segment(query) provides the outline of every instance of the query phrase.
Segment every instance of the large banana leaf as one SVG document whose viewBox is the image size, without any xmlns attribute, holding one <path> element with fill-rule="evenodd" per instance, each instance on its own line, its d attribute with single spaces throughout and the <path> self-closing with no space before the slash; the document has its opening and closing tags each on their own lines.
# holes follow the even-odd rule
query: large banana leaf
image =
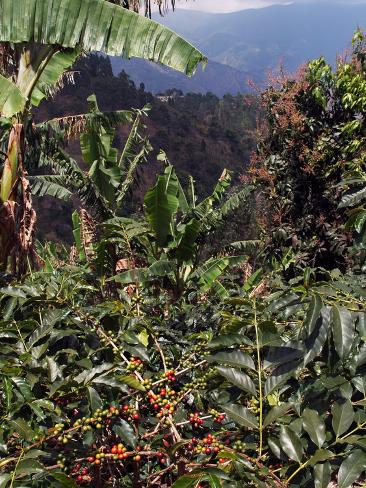
<svg viewBox="0 0 366 488">
<path fill-rule="evenodd" d="M 121 180 L 121 174 L 120 169 L 116 166 L 109 165 L 102 161 L 95 161 L 92 166 L 89 172 L 89 176 L 94 183 L 99 192 L 108 202 L 112 203 L 115 198 L 115 192 L 119 185 Z"/>
<path fill-rule="evenodd" d="M 208 215 L 214 211 L 214 204 L 220 202 L 224 195 L 226 191 L 230 185 L 232 177 L 230 172 L 225 169 L 221 175 L 216 185 L 212 194 L 195 207 L 194 212 L 197 218 L 201 221 L 205 219 Z"/>
<path fill-rule="evenodd" d="M 146 209 L 146 215 L 157 240 L 157 244 L 161 247 L 167 246 L 167 239 L 172 233 L 172 219 L 178 210 L 179 202 L 177 197 L 178 189 L 176 176 L 172 166 L 168 166 L 165 171 L 164 175 L 158 177 L 156 185 L 146 193 L 144 201 Z"/>
<path fill-rule="evenodd" d="M 175 251 L 176 258 L 181 262 L 193 261 L 195 255 L 196 243 L 197 238 L 199 234 L 200 228 L 200 223 L 195 219 L 191 219 L 191 221 L 187 223 L 181 233 L 177 239 L 178 243 L 177 247 Z"/>
<path fill-rule="evenodd" d="M 21 111 L 25 107 L 26 99 L 22 95 L 20 91 L 16 85 L 10 80 L 0 75 L 0 114 L 6 117 L 9 117 L 16 113 Z"/>
<path fill-rule="evenodd" d="M 171 261 L 162 259 L 154 263 L 148 268 L 144 268 L 132 269 L 119 274 L 110 279 L 118 283 L 125 284 L 131 283 L 135 282 L 144 283 L 155 280 L 174 273 L 174 265 Z"/>
<path fill-rule="evenodd" d="M 220 206 L 213 211 L 209 212 L 202 216 L 201 224 L 203 229 L 217 229 L 220 225 L 227 221 L 227 219 L 245 203 L 251 195 L 253 191 L 253 186 L 248 185 L 238 192 L 233 195 Z"/>
<path fill-rule="evenodd" d="M 73 65 L 80 53 L 78 49 L 73 49 L 62 52 L 58 52 L 52 56 L 52 57 L 45 68 L 40 77 L 35 88 L 33 89 L 31 99 L 33 105 L 38 106 L 44 98 L 52 94 L 58 82 L 60 82 L 65 71 L 66 70 Z"/>
<path fill-rule="evenodd" d="M 65 138 L 72 138 L 81 133 L 85 132 L 87 128 L 96 132 L 101 130 L 101 128 L 112 129 L 117 125 L 131 123 L 133 120 L 133 111 L 121 110 L 120 111 L 104 112 L 95 112 L 68 116 L 52 119 L 46 122 L 37 125 L 38 128 L 45 130 L 49 127 L 56 131 L 63 130 Z"/>
<path fill-rule="evenodd" d="M 65 201 L 69 201 L 72 197 L 72 193 L 67 187 L 67 183 L 66 179 L 59 175 L 41 175 L 30 178 L 32 194 L 38 196 L 51 196 Z"/>
<path fill-rule="evenodd" d="M 191 278 L 198 278 L 198 282 L 202 287 L 202 291 L 207 291 L 213 284 L 217 278 L 223 274 L 226 269 L 230 267 L 239 265 L 247 259 L 245 256 L 229 256 L 222 258 L 212 258 L 210 259 L 198 269 L 194 272 Z"/>
<path fill-rule="evenodd" d="M 85 51 L 102 51 L 109 55 L 123 55 L 127 57 L 136 57 L 148 59 L 171 67 L 188 75 L 192 75 L 200 62 L 205 62 L 206 58 L 190 44 L 166 27 L 128 10 L 104 0 L 0 0 L 0 42 L 9 42 L 18 43 L 29 42 L 47 45 L 57 45 L 67 48 L 79 48 Z"/>
</svg>

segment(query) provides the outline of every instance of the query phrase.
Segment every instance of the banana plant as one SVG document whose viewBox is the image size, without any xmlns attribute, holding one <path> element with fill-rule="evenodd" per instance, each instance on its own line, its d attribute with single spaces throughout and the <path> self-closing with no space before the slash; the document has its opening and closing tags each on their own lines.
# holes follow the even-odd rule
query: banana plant
<svg viewBox="0 0 366 488">
<path fill-rule="evenodd" d="M 227 295 L 227 291 L 218 279 L 228 268 L 242 263 L 247 257 L 243 255 L 228 255 L 212 257 L 203 262 L 201 255 L 202 246 L 209 234 L 218 228 L 220 221 L 243 202 L 251 192 L 251 188 L 247 187 L 241 193 L 225 200 L 224 197 L 231 180 L 231 174 L 225 170 L 210 196 L 197 204 L 193 180 L 190 181 L 189 190 L 185 192 L 172 166 L 167 159 L 165 154 L 161 153 L 158 158 L 164 161 L 166 166 L 164 173 L 158 176 L 155 186 L 146 193 L 144 201 L 146 221 L 142 224 L 128 219 L 116 218 L 104 223 L 107 239 L 115 240 L 117 235 L 131 251 L 130 262 L 134 263 L 133 249 L 137 248 L 142 255 L 146 265 L 142 268 L 131 265 L 130 269 L 112 278 L 118 283 L 126 284 L 140 282 L 142 285 L 157 281 L 166 283 L 166 288 L 173 293 L 174 298 L 180 298 L 189 291 L 198 290 L 200 295 L 213 290 L 221 296 Z"/>
<path fill-rule="evenodd" d="M 111 218 L 122 205 L 125 197 L 135 180 L 136 171 L 138 166 L 146 161 L 151 150 L 151 146 L 148 140 L 142 133 L 145 128 L 141 118 L 148 115 L 149 105 L 140 110 L 108 112 L 100 112 L 95 94 L 88 97 L 89 113 L 84 115 L 67 117 L 53 120 L 39 126 L 39 138 L 42 142 L 42 165 L 47 166 L 53 174 L 30 177 L 33 195 L 42 196 L 48 195 L 68 201 L 74 194 L 78 196 L 83 206 L 95 217 L 104 219 Z M 69 137 L 78 134 L 83 161 L 90 171 L 83 171 L 76 162 L 63 151 L 61 145 L 65 136 Z M 113 145 L 116 124 L 130 125 L 131 129 L 124 147 L 120 155 Z M 48 147 L 47 138 L 50 132 L 54 135 L 52 145 Z M 60 145 L 54 142 L 60 138 Z M 61 126 L 63 131 L 59 132 Z"/>
<path fill-rule="evenodd" d="M 13 267 L 22 274 L 33 252 L 33 238 L 35 219 L 27 177 L 27 156 L 30 147 L 29 136 L 33 130 L 31 109 L 62 86 L 62 79 L 78 57 L 87 52 L 100 51 L 108 55 L 122 55 L 128 57 L 138 57 L 161 63 L 189 75 L 193 74 L 198 64 L 205 61 L 204 56 L 190 44 L 167 28 L 115 3 L 103 0 L 0 0 L 0 7 L 0 52 L 2 69 L 0 75 L 0 115 L 12 122 L 3 149 L 4 160 L 1 179 L 0 238 L 0 267 L 6 269 L 9 255 L 13 257 Z M 38 161 L 31 161 L 32 165 L 37 166 Z"/>
</svg>

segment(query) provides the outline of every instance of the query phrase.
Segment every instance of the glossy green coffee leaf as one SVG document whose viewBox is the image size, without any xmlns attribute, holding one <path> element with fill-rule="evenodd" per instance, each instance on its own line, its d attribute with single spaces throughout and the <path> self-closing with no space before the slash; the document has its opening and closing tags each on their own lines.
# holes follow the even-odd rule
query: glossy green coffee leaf
<svg viewBox="0 0 366 488">
<path fill-rule="evenodd" d="M 282 425 L 280 433 L 280 440 L 282 449 L 287 455 L 291 459 L 295 461 L 300 464 L 303 456 L 303 447 L 298 435 L 293 432 L 289 427 L 283 426 Z"/>
</svg>

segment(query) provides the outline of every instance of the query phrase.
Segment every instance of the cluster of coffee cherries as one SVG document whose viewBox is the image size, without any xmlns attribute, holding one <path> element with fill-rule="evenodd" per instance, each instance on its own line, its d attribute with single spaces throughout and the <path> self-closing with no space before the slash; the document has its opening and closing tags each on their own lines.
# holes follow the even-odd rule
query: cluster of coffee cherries
<svg viewBox="0 0 366 488">
<path fill-rule="evenodd" d="M 142 460 L 142 456 L 140 453 L 143 448 L 139 444 L 136 448 L 134 452 L 129 452 L 127 448 L 121 443 L 118 444 L 104 445 L 96 450 L 93 454 L 87 457 L 86 460 L 90 465 L 94 466 L 117 464 L 125 462 L 128 460 L 138 463 Z M 150 457 L 156 456 L 155 457 L 158 463 L 162 465 L 166 464 L 167 460 L 166 455 L 161 451 L 149 454 Z M 70 471 L 72 475 L 75 473 L 75 467 Z M 79 463 L 75 466 L 79 469 Z"/>
<path fill-rule="evenodd" d="M 114 343 L 119 340 L 118 339 L 117 334 L 112 331 L 107 331 L 106 334 L 108 336 L 101 335 L 99 338 L 101 344 L 104 345 L 109 345 L 111 339 Z M 122 350 L 124 349 L 122 348 L 121 348 Z"/>
<path fill-rule="evenodd" d="M 196 413 L 191 413 L 189 416 L 189 421 L 194 428 L 198 428 L 203 425 L 204 421 L 201 417 L 199 412 L 194 412 Z"/>
<path fill-rule="evenodd" d="M 177 392 L 172 389 L 162 388 L 155 394 L 151 389 L 147 394 L 150 404 L 152 408 L 156 413 L 156 418 L 161 418 L 165 415 L 173 414 L 175 410 L 175 406 L 177 405 Z"/>
<path fill-rule="evenodd" d="M 249 403 L 249 409 L 255 414 L 259 413 L 260 410 L 259 405 L 259 400 L 257 398 L 253 397 L 252 397 Z"/>
<path fill-rule="evenodd" d="M 169 382 L 173 382 L 177 380 L 176 376 L 175 375 L 175 371 L 173 370 L 169 370 L 162 374 L 163 379 L 165 379 Z"/>
<path fill-rule="evenodd" d="M 54 427 L 54 431 L 53 433 L 54 435 L 60 443 L 67 444 L 72 437 L 72 436 L 70 433 L 66 434 L 62 434 L 64 430 L 65 426 L 65 424 L 61 423 L 56 423 Z"/>
<path fill-rule="evenodd" d="M 246 446 L 246 445 L 243 441 L 239 440 L 236 440 L 233 444 L 233 449 L 239 452 L 243 452 L 245 450 Z"/>
<path fill-rule="evenodd" d="M 129 363 L 127 366 L 127 370 L 130 371 L 142 371 L 144 366 L 143 362 L 140 358 L 136 358 L 132 356 L 129 361 Z"/>
<path fill-rule="evenodd" d="M 118 414 L 126 420 L 130 421 L 134 421 L 136 422 L 140 419 L 140 415 L 137 409 L 130 405 L 126 404 L 121 407 L 121 409 L 116 409 L 115 414 L 118 415 Z"/>
<path fill-rule="evenodd" d="M 222 443 L 218 438 L 213 435 L 209 433 L 207 436 L 202 439 L 192 438 L 191 442 L 187 446 L 187 451 L 195 453 L 199 455 L 211 456 L 215 456 L 221 451 L 225 448 L 225 444 Z M 217 462 L 221 463 L 227 462 L 224 458 L 219 458 Z"/>
<path fill-rule="evenodd" d="M 94 455 L 87 458 L 88 462 L 95 465 L 99 465 L 104 462 L 113 461 L 122 461 L 129 458 L 131 454 L 128 454 L 127 449 L 122 443 L 114 444 L 110 446 L 104 446 L 98 449 Z M 139 459 L 136 460 L 139 461 Z"/>
<path fill-rule="evenodd" d="M 208 341 L 204 337 L 199 339 L 195 339 L 196 343 L 192 345 L 188 352 L 184 353 L 181 359 L 181 365 L 184 367 L 190 367 L 194 365 L 198 358 L 202 358 L 202 356 L 207 356 L 211 353 L 207 350 L 205 350 Z"/>
<path fill-rule="evenodd" d="M 88 467 L 84 466 L 80 463 L 77 463 L 72 469 L 70 473 L 71 476 L 75 478 L 76 482 L 80 485 L 84 485 L 89 484 L 92 480 L 89 469 Z"/>
<path fill-rule="evenodd" d="M 224 421 L 226 417 L 225 414 L 218 412 L 217 410 L 211 409 L 209 412 L 210 416 L 211 415 L 215 422 L 219 423 L 220 424 Z"/>
<path fill-rule="evenodd" d="M 150 378 L 145 378 L 142 382 L 142 384 L 147 391 L 151 390 L 153 387 L 153 380 Z"/>
<path fill-rule="evenodd" d="M 217 374 L 213 371 L 215 370 L 211 371 L 210 370 L 205 373 L 200 374 L 200 375 L 195 378 L 192 379 L 191 382 L 185 384 L 185 387 L 188 391 L 188 389 L 193 390 L 202 390 L 207 388 L 208 382 L 208 381 L 212 375 Z"/>
<path fill-rule="evenodd" d="M 139 412 L 133 407 L 129 405 L 124 405 L 120 407 L 112 406 L 105 409 L 96 409 L 92 417 L 83 417 L 75 421 L 71 428 L 80 428 L 82 432 L 86 433 L 88 430 L 99 429 L 98 430 L 110 425 L 114 417 L 121 417 L 130 422 L 137 422 L 140 418 Z M 72 438 L 72 433 L 62 434 L 66 425 L 62 424 L 56 424 L 54 428 L 54 435 L 58 437 L 58 441 L 67 444 L 68 440 Z"/>
<path fill-rule="evenodd" d="M 108 409 L 104 410 L 101 409 L 97 409 L 92 417 L 85 417 L 78 419 L 74 422 L 73 427 L 81 427 L 82 432 L 86 432 L 93 429 L 93 428 L 98 429 L 102 429 L 106 425 L 110 424 L 110 417 L 118 414 L 118 409 L 116 413 L 113 406 L 113 410 Z"/>
<path fill-rule="evenodd" d="M 63 453 L 58 454 L 57 463 L 58 467 L 67 473 L 70 477 L 74 478 L 78 485 L 84 485 L 89 484 L 92 480 L 91 474 L 88 466 L 82 463 L 82 461 L 76 463 L 73 467 L 67 466 L 70 462 L 70 461 Z"/>
</svg>

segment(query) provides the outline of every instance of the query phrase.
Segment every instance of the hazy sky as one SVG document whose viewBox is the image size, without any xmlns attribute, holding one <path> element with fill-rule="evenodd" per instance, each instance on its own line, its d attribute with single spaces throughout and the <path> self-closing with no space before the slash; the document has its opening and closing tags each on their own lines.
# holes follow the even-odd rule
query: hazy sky
<svg viewBox="0 0 366 488">
<path fill-rule="evenodd" d="M 319 0 L 177 0 L 177 7 L 185 9 L 198 10 L 210 12 L 230 12 L 250 8 L 260 8 L 275 4 L 305 3 L 310 3 L 319 2 Z M 366 0 L 323 0 L 330 4 L 339 3 L 366 3 Z"/>
</svg>

